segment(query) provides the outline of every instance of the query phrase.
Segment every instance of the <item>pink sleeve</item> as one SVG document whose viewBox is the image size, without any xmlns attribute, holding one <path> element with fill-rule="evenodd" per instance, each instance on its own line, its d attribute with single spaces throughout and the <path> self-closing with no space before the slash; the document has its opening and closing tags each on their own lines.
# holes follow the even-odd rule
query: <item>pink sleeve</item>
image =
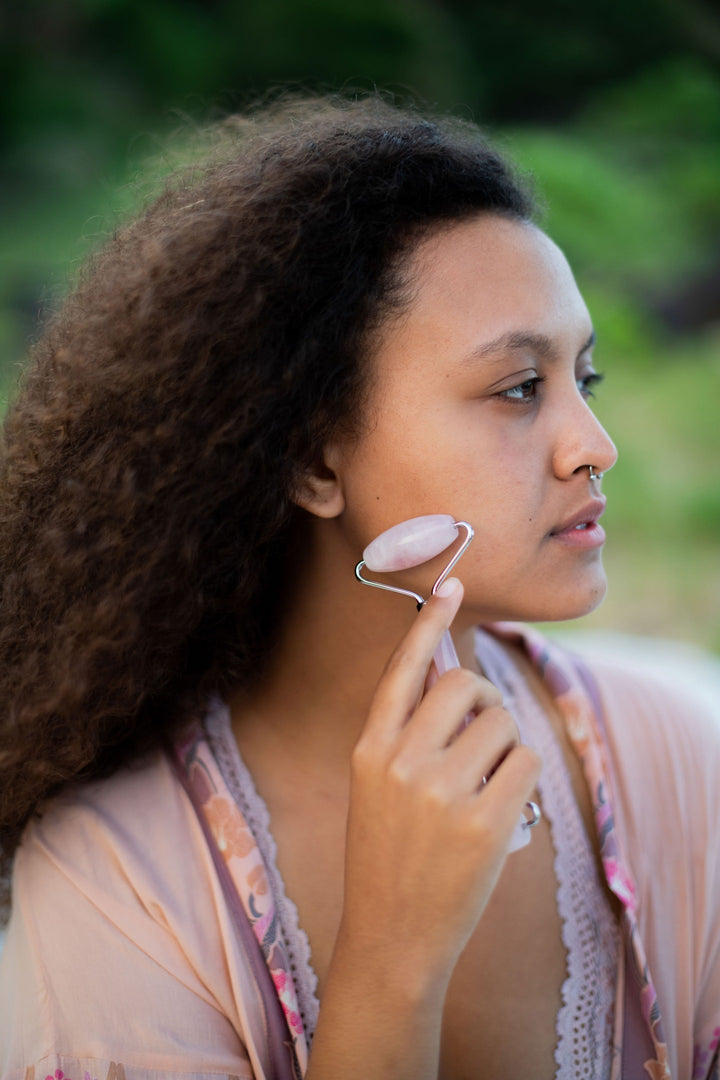
<svg viewBox="0 0 720 1080">
<path fill-rule="evenodd" d="M 167 819 L 159 832 L 153 805 L 142 806 L 143 787 L 139 777 L 119 782 L 110 798 L 66 801 L 29 826 L 17 856 L 13 879 L 13 911 L 0 964 L 0 1078 L 6 1080 L 140 1080 L 242 1077 L 256 1077 L 243 1042 L 229 955 L 223 937 L 222 910 L 200 853 L 188 849 L 187 836 L 168 833 L 179 805 L 171 780 L 160 770 L 152 774 L 153 785 L 164 790 Z"/>
<path fill-rule="evenodd" d="M 656 676 L 632 670 L 631 664 L 594 660 L 590 663 L 602 690 L 613 770 L 616 778 L 616 819 L 638 888 L 638 922 L 656 989 L 672 1059 L 669 1073 L 678 1080 L 704 1080 L 711 1075 L 720 1036 L 720 846 L 717 839 L 720 820 L 720 724 L 700 696 L 682 688 L 662 670 Z"/>
</svg>

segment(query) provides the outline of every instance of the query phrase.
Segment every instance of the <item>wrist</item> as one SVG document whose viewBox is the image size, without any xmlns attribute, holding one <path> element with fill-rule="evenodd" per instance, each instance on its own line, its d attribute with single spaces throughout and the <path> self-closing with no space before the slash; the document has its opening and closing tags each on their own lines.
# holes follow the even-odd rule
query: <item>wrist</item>
<svg viewBox="0 0 720 1080">
<path fill-rule="evenodd" d="M 405 1007 L 413 1012 L 421 1011 L 441 1014 L 454 963 L 450 962 L 432 962 L 421 942 L 414 948 L 406 942 L 389 942 L 354 933 L 341 924 L 327 979 L 350 977 L 357 988 L 360 980 L 368 993 L 372 993 L 375 1000 L 394 1001 L 398 1008 Z"/>
<path fill-rule="evenodd" d="M 335 947 L 322 997 L 320 1012 L 308 1073 L 308 1080 L 336 1080 L 340 1074 L 346 1080 L 363 1080 L 370 1075 L 376 1080 L 436 1080 L 439 1068 L 442 1017 L 448 980 L 434 978 L 430 972 L 414 962 L 405 962 L 388 950 L 341 930 Z"/>
</svg>

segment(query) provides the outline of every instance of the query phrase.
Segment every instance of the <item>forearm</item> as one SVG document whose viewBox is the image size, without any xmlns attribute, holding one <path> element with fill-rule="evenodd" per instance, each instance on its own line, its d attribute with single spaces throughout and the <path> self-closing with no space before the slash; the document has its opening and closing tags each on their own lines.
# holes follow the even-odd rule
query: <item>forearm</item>
<svg viewBox="0 0 720 1080">
<path fill-rule="evenodd" d="M 438 1080 L 441 1026 L 447 979 L 420 974 L 414 965 L 393 960 L 386 955 L 375 964 L 366 950 L 358 950 L 338 944 L 324 993 L 306 1080 L 415 1080 Z"/>
<path fill-rule="evenodd" d="M 429 600 L 389 663 L 376 692 L 368 721 L 353 751 L 350 809 L 348 816 L 343 916 L 324 991 L 307 1080 L 438 1080 L 443 1007 L 451 974 L 480 918 L 500 874 L 523 805 L 537 782 L 542 762 L 528 747 L 519 747 L 515 720 L 502 706 L 501 692 L 481 676 L 459 669 L 446 673 L 424 694 L 428 669 L 439 639 L 457 608 L 463 591 L 458 583 L 452 593 Z M 456 733 L 468 711 L 476 715 L 475 721 Z M 427 888 L 431 880 L 441 880 L 442 889 Z"/>
</svg>

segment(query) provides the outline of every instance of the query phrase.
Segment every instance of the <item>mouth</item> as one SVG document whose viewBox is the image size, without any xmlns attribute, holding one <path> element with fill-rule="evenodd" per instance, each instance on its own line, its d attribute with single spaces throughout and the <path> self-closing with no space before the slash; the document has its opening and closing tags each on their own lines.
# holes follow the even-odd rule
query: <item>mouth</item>
<svg viewBox="0 0 720 1080">
<path fill-rule="evenodd" d="M 572 546 L 586 549 L 598 547 L 605 543 L 606 535 L 604 529 L 599 525 L 598 520 L 606 508 L 606 500 L 598 499 L 587 505 L 563 523 L 550 532 L 550 538 Z"/>
<path fill-rule="evenodd" d="M 582 508 L 571 517 L 551 531 L 550 536 L 557 536 L 573 532 L 591 530 L 598 527 L 598 521 L 606 509 L 606 498 L 594 500 Z"/>
</svg>

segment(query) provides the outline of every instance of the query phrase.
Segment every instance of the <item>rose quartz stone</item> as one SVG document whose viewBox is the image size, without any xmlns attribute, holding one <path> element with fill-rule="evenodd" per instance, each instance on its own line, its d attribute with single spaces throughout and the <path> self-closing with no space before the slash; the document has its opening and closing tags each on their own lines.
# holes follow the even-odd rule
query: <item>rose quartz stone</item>
<svg viewBox="0 0 720 1080">
<path fill-rule="evenodd" d="M 366 547 L 363 553 L 363 558 L 367 567 L 371 570 L 379 572 L 400 570 L 419 565 L 429 560 L 447 548 L 458 536 L 452 515 L 426 515 L 407 520 L 383 532 Z"/>
</svg>

